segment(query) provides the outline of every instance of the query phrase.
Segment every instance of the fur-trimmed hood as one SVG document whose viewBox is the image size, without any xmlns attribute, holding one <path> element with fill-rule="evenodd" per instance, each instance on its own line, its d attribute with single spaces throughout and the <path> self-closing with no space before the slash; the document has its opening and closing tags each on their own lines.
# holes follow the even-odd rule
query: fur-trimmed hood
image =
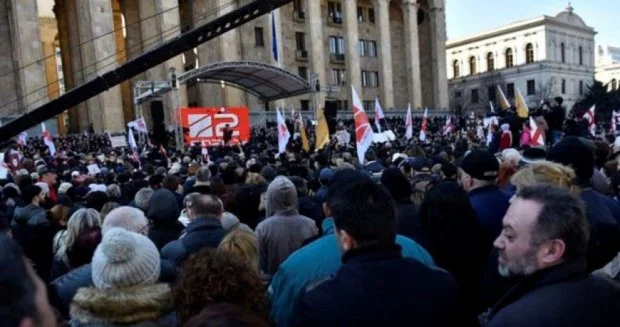
<svg viewBox="0 0 620 327">
<path fill-rule="evenodd" d="M 99 289 L 92 287 L 79 289 L 72 302 L 70 311 L 71 321 L 71 326 L 114 326 L 118 325 L 127 326 L 176 326 L 176 321 L 171 290 L 168 284 L 154 284 L 123 288 Z"/>
</svg>

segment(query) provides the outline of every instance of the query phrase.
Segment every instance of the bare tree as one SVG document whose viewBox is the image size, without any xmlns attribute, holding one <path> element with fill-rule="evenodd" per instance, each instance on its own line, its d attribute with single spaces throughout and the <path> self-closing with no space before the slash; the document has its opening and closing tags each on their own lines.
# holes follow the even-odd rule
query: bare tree
<svg viewBox="0 0 620 327">
<path fill-rule="evenodd" d="M 500 72 L 491 72 L 493 73 L 488 73 L 481 79 L 480 84 L 480 99 L 485 105 L 491 102 L 497 103 L 496 94 L 497 85 L 504 86 L 505 80 Z"/>
<path fill-rule="evenodd" d="M 537 83 L 535 96 L 536 98 L 537 104 L 543 101 L 547 101 L 549 99 L 553 96 L 559 93 L 557 89 L 557 81 L 555 77 L 552 77 L 544 83 Z"/>
</svg>

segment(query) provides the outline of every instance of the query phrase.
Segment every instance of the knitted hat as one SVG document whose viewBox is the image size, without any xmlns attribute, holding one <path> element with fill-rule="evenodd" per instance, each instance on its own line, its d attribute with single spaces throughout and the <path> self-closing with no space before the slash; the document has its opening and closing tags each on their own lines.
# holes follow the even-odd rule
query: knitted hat
<svg viewBox="0 0 620 327">
<path fill-rule="evenodd" d="M 66 194 L 71 187 L 72 189 L 73 185 L 70 183 L 64 182 L 62 183 L 61 183 L 58 189 L 58 194 Z"/>
<path fill-rule="evenodd" d="M 150 239 L 143 235 L 131 232 L 121 228 L 112 228 L 105 233 L 101 242 L 97 248 L 92 260 L 92 277 L 95 288 L 104 289 L 118 287 L 125 287 L 138 285 L 155 283 L 158 279 L 160 274 L 160 255 L 155 245 Z"/>
</svg>

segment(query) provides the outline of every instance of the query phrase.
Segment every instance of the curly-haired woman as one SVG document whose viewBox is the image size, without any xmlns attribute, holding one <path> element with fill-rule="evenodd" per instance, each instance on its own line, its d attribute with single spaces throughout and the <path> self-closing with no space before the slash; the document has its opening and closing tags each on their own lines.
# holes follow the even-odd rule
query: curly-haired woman
<svg viewBox="0 0 620 327">
<path fill-rule="evenodd" d="M 228 303 L 237 305 L 262 317 L 266 317 L 266 301 L 264 297 L 265 290 L 255 269 L 242 259 L 226 252 L 205 248 L 189 258 L 185 263 L 181 278 L 174 291 L 174 303 L 181 323 L 185 323 L 210 305 L 221 303 Z"/>
</svg>

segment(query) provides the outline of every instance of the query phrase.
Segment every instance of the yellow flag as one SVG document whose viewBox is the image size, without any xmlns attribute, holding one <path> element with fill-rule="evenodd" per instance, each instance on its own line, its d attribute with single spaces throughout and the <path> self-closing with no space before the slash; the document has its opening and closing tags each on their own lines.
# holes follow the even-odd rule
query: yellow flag
<svg viewBox="0 0 620 327">
<path fill-rule="evenodd" d="M 317 120 L 318 120 L 315 131 L 316 137 L 316 150 L 322 149 L 325 145 L 329 143 L 329 131 L 327 121 L 324 115 L 324 110 L 319 108 L 317 115 Z"/>
<path fill-rule="evenodd" d="M 302 148 L 305 152 L 309 152 L 310 151 L 310 147 L 308 138 L 307 136 L 305 127 L 303 123 L 303 117 L 300 117 L 300 134 L 302 142 Z"/>
<path fill-rule="evenodd" d="M 522 118 L 527 118 L 529 114 L 529 109 L 526 102 L 523 97 L 519 89 L 517 87 L 516 103 L 516 107 L 518 116 Z"/>
<path fill-rule="evenodd" d="M 498 84 L 496 87 L 497 92 L 496 96 L 499 106 L 502 110 L 506 110 L 510 108 L 510 105 L 506 97 Z"/>
</svg>

